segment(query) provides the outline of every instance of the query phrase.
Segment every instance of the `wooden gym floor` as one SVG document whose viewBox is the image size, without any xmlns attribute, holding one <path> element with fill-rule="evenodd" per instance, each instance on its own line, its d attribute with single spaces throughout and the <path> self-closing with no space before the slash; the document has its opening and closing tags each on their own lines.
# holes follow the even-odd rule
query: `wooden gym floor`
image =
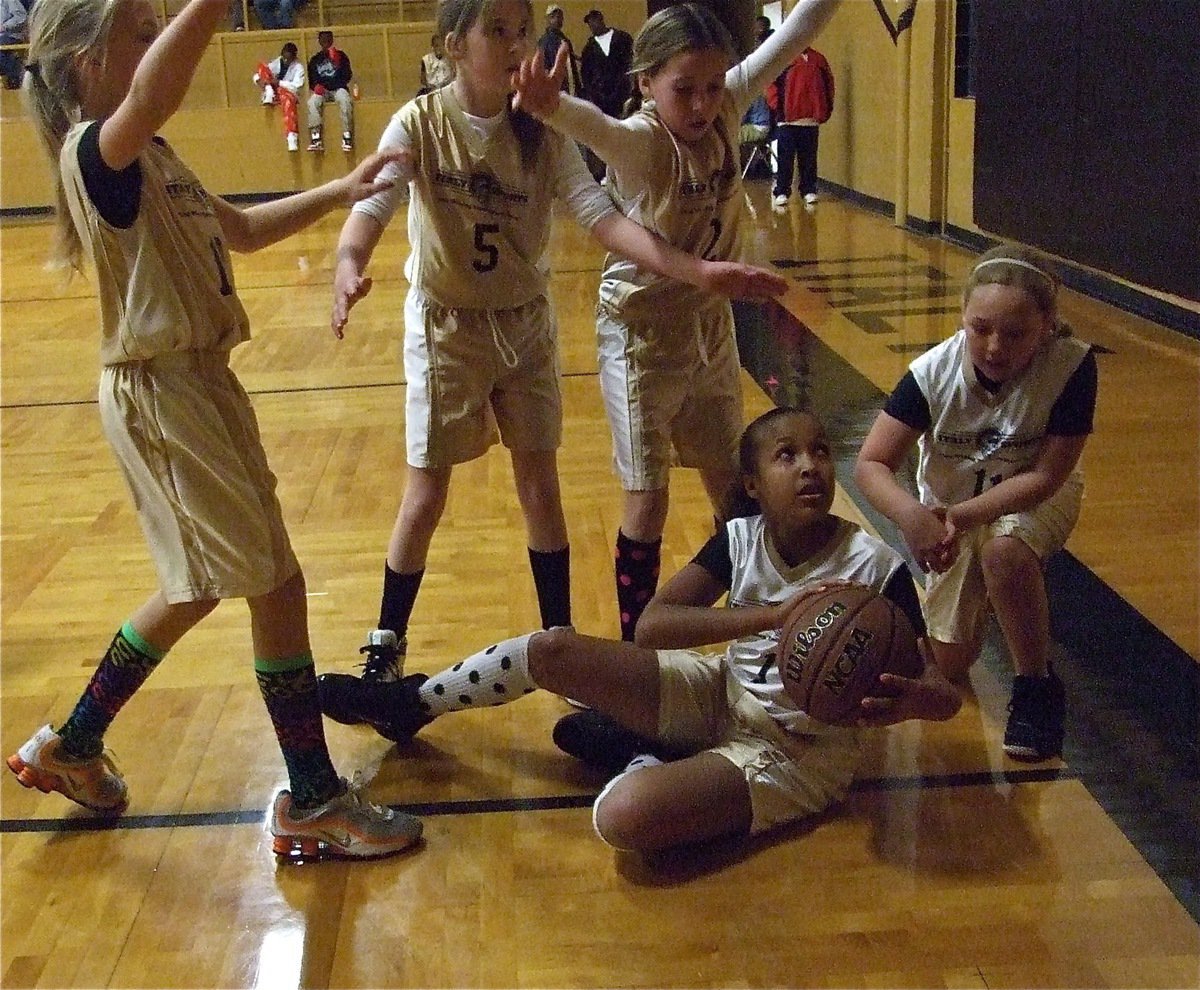
<svg viewBox="0 0 1200 990">
<path fill-rule="evenodd" d="M 1090 486 L 1082 522 L 1052 573 L 1059 655 L 1072 706 L 1066 761 L 1031 767 L 1006 761 L 1000 747 L 1010 673 L 994 641 L 972 676 L 972 695 L 956 720 L 875 732 L 857 785 L 845 804 L 811 824 L 758 843 L 683 850 L 652 858 L 616 855 L 592 834 L 588 806 L 603 781 L 554 750 L 548 731 L 566 703 L 541 692 L 506 708 L 445 717 L 401 749 L 362 729 L 327 726 L 338 767 L 373 775 L 373 796 L 428 816 L 424 848 L 381 863 L 276 867 L 260 822 L 284 769 L 252 677 L 245 607 L 229 602 L 184 640 L 117 720 L 108 739 L 132 787 L 129 813 L 112 825 L 4 778 L 0 786 L 0 985 L 7 987 L 559 987 L 646 986 L 1195 987 L 1200 979 L 1200 813 L 1193 756 L 1198 619 L 1200 342 L 1070 293 L 1063 308 L 1081 336 L 1103 347 L 1097 431 L 1084 456 Z M 152 588 L 152 571 L 125 491 L 100 435 L 95 404 L 97 307 L 84 280 L 61 292 L 42 268 L 50 228 L 35 223 L 2 228 L 0 741 L 7 755 L 43 722 L 62 723 L 116 627 Z M 330 264 L 340 216 L 238 264 L 237 279 L 256 337 L 235 353 L 235 366 L 254 397 L 294 541 L 306 571 L 318 668 L 349 670 L 376 615 L 383 553 L 403 482 L 403 385 L 398 357 L 405 225 L 394 222 L 376 256 L 374 293 L 357 308 L 345 342 L 328 334 Z M 827 197 L 813 212 L 772 213 L 764 184 L 750 184 L 757 254 L 794 278 L 782 307 L 739 314 L 748 415 L 785 401 L 812 406 L 836 434 L 844 469 L 875 410 L 913 355 L 952 332 L 970 254 Z M 507 459 L 496 451 L 458 470 L 410 631 L 410 670 L 434 671 L 492 640 L 534 628 L 538 619 Z M 610 551 L 620 511 L 596 380 L 591 312 L 602 254 L 566 220 L 555 227 L 553 298 L 560 322 L 566 418 L 561 464 L 572 544 L 575 623 L 587 633 L 616 634 Z M 711 515 L 695 477 L 677 474 L 665 538 L 664 573 L 683 565 L 711 531 Z M 850 494 L 839 492 L 837 511 L 864 519 Z"/>
</svg>

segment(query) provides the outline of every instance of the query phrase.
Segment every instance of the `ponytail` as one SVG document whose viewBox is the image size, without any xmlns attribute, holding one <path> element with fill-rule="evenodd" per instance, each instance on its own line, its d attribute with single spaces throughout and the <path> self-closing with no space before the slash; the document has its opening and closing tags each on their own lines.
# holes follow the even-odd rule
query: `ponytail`
<svg viewBox="0 0 1200 990">
<path fill-rule="evenodd" d="M 55 235 L 49 263 L 51 268 L 82 271 L 82 242 L 69 213 L 60 161 L 63 144 L 70 129 L 82 120 L 82 96 L 78 68 L 80 56 L 104 51 L 115 12 L 122 0 L 43 0 L 35 5 L 29 16 L 30 38 L 22 96 L 44 150 L 50 160 L 55 199 Z"/>
</svg>

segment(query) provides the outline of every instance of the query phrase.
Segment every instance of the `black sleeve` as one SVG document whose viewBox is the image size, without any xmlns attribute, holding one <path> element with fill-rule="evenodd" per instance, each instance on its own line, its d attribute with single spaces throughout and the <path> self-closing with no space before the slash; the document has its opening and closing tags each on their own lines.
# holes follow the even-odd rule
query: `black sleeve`
<svg viewBox="0 0 1200 990">
<path fill-rule="evenodd" d="M 87 127 L 78 144 L 78 160 L 87 193 L 105 222 L 118 229 L 127 229 L 132 226 L 138 215 L 142 177 L 140 166 L 136 160 L 123 170 L 115 171 L 104 162 L 99 149 L 100 121 L 95 121 Z"/>
<path fill-rule="evenodd" d="M 884 411 L 894 418 L 920 433 L 926 432 L 932 424 L 932 417 L 927 398 L 921 391 L 911 371 L 907 371 L 884 405 Z"/>
<path fill-rule="evenodd" d="M 343 50 L 342 55 L 343 64 L 340 67 L 337 88 L 347 88 L 353 77 L 353 73 L 350 58 Z"/>
<path fill-rule="evenodd" d="M 883 595 L 900 608 L 908 618 L 918 638 L 926 636 L 927 631 L 911 572 L 906 564 L 901 564 L 893 574 L 884 589 Z"/>
<path fill-rule="evenodd" d="M 727 526 L 721 525 L 717 533 L 709 539 L 693 558 L 692 563 L 702 566 L 726 591 L 732 587 L 732 564 Z"/>
<path fill-rule="evenodd" d="M 317 67 L 322 54 L 319 53 L 310 57 L 307 67 L 307 82 L 311 90 L 322 83 L 317 75 Z"/>
<path fill-rule="evenodd" d="M 1098 374 L 1094 351 L 1090 350 L 1066 384 L 1051 410 L 1046 431 L 1047 435 L 1062 436 L 1080 436 L 1092 433 L 1098 383 Z"/>
</svg>

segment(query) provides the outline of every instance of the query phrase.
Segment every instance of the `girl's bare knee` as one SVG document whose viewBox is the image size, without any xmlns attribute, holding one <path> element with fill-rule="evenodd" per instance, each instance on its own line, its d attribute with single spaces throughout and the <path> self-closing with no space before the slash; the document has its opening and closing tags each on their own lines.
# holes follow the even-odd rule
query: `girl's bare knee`
<svg viewBox="0 0 1200 990">
<path fill-rule="evenodd" d="M 980 562 L 985 582 L 989 589 L 1018 582 L 1024 584 L 1036 577 L 1040 580 L 1040 562 L 1029 546 L 1016 537 L 998 537 L 985 543 L 981 549 Z"/>
<path fill-rule="evenodd" d="M 652 825 L 646 818 L 644 801 L 639 796 L 640 789 L 632 778 L 635 774 L 623 775 L 613 780 L 598 797 L 593 807 L 593 826 L 596 833 L 605 843 L 620 851 L 631 851 L 654 847 Z"/>
<path fill-rule="evenodd" d="M 933 660 L 944 676 L 953 683 L 960 683 L 966 680 L 969 670 L 979 656 L 979 644 L 945 643 L 930 639 L 930 644 Z"/>
<path fill-rule="evenodd" d="M 569 660 L 573 649 L 578 639 L 578 634 L 572 629 L 564 627 L 557 627 L 552 629 L 539 632 L 530 638 L 526 652 L 528 670 L 531 678 L 540 686 L 556 682 L 555 676 Z"/>
</svg>

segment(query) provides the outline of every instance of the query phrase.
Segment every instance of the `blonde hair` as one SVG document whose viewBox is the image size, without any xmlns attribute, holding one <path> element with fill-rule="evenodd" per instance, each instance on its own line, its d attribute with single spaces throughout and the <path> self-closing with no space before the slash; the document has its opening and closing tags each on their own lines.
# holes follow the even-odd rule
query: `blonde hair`
<svg viewBox="0 0 1200 990">
<path fill-rule="evenodd" d="M 1069 334 L 1070 330 L 1059 318 L 1057 301 L 1058 291 L 1061 281 L 1050 258 L 1042 252 L 1030 247 L 1015 243 L 1005 243 L 993 247 L 978 258 L 969 275 L 963 293 L 962 302 L 965 307 L 975 289 L 981 285 L 994 284 L 1019 288 L 1030 296 L 1040 313 L 1047 317 L 1060 333 Z"/>
<path fill-rule="evenodd" d="M 83 119 L 81 83 L 77 69 L 81 56 L 103 54 L 107 47 L 110 30 L 117 10 L 124 0 L 41 0 L 34 5 L 29 18 L 30 37 L 23 88 L 23 99 L 52 166 L 52 179 L 55 196 L 56 230 L 50 260 L 51 267 L 81 271 L 82 243 L 71 219 L 62 178 L 60 157 L 64 140 L 71 127 Z"/>
<path fill-rule="evenodd" d="M 498 0 L 439 0 L 436 16 L 437 35 L 444 39 L 451 35 L 461 39 L 479 19 L 490 16 Z M 510 102 L 508 112 L 508 121 L 517 139 L 521 152 L 522 166 L 527 172 L 533 168 L 544 136 L 544 124 L 522 110 L 513 110 Z M 524 6 L 528 10 L 532 24 L 533 9 L 531 0 L 525 0 Z"/>
<path fill-rule="evenodd" d="M 728 29 L 710 9 L 697 3 L 685 2 L 666 7 L 648 19 L 639 31 L 634 41 L 630 73 L 635 80 L 642 74 L 652 77 L 662 70 L 668 61 L 680 53 L 716 49 L 724 51 L 731 65 L 737 60 L 737 51 Z M 625 113 L 630 114 L 641 105 L 641 89 L 635 85 Z"/>
</svg>

